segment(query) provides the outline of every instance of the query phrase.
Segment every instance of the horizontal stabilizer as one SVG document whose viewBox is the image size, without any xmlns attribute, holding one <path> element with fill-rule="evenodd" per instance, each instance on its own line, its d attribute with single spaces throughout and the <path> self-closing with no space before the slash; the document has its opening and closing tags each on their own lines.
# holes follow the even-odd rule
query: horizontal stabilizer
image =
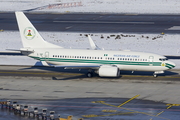
<svg viewBox="0 0 180 120">
<path fill-rule="evenodd" d="M 0 55 L 4 55 L 13 56 L 23 56 L 23 54 L 19 51 L 0 51 Z"/>
<path fill-rule="evenodd" d="M 7 49 L 5 50 L 14 51 L 25 52 L 29 52 L 33 53 L 35 51 L 33 49 L 29 48 L 22 48 L 18 49 Z"/>
</svg>

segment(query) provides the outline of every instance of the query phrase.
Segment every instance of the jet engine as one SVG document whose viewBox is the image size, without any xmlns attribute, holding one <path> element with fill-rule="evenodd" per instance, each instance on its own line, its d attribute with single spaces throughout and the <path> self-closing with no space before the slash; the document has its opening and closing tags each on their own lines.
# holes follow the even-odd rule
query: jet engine
<svg viewBox="0 0 180 120">
<path fill-rule="evenodd" d="M 118 67 L 116 66 L 107 65 L 104 65 L 100 66 L 100 67 L 98 71 L 99 76 L 102 77 L 119 77 L 120 75 L 120 71 Z"/>
</svg>

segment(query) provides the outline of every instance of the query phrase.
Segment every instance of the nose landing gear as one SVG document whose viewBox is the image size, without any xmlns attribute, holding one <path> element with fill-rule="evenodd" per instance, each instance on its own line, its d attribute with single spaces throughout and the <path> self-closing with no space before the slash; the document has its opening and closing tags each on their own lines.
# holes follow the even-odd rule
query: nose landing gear
<svg viewBox="0 0 180 120">
<path fill-rule="evenodd" d="M 153 75 L 155 79 L 156 78 L 158 77 L 158 74 L 163 74 L 165 72 L 163 71 L 155 71 Z"/>
<path fill-rule="evenodd" d="M 159 76 L 157 74 L 153 74 L 153 77 L 156 78 Z"/>
</svg>

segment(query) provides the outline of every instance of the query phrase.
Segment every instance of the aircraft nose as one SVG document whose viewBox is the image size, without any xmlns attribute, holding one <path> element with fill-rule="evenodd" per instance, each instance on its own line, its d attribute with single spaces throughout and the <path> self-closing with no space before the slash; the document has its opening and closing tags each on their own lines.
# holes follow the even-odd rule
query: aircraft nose
<svg viewBox="0 0 180 120">
<path fill-rule="evenodd" d="M 170 61 L 169 60 L 166 64 L 166 68 L 167 67 L 170 69 L 174 68 L 176 66 L 175 63 L 174 63 Z"/>
</svg>

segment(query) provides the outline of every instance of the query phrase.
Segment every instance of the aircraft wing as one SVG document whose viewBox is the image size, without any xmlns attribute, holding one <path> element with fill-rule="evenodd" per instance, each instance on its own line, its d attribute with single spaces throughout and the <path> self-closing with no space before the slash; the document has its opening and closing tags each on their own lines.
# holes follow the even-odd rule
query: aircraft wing
<svg viewBox="0 0 180 120">
<path fill-rule="evenodd" d="M 102 65 L 92 65 L 94 64 L 89 65 L 85 64 L 87 65 L 55 65 L 49 64 L 45 61 L 41 61 L 41 62 L 43 66 L 54 67 L 58 68 L 59 67 L 66 69 L 100 69 L 98 68 Z"/>
<path fill-rule="evenodd" d="M 64 69 L 99 69 L 100 65 L 76 65 L 64 66 L 56 65 L 58 66 L 54 65 L 54 67 L 64 67 Z"/>
</svg>

